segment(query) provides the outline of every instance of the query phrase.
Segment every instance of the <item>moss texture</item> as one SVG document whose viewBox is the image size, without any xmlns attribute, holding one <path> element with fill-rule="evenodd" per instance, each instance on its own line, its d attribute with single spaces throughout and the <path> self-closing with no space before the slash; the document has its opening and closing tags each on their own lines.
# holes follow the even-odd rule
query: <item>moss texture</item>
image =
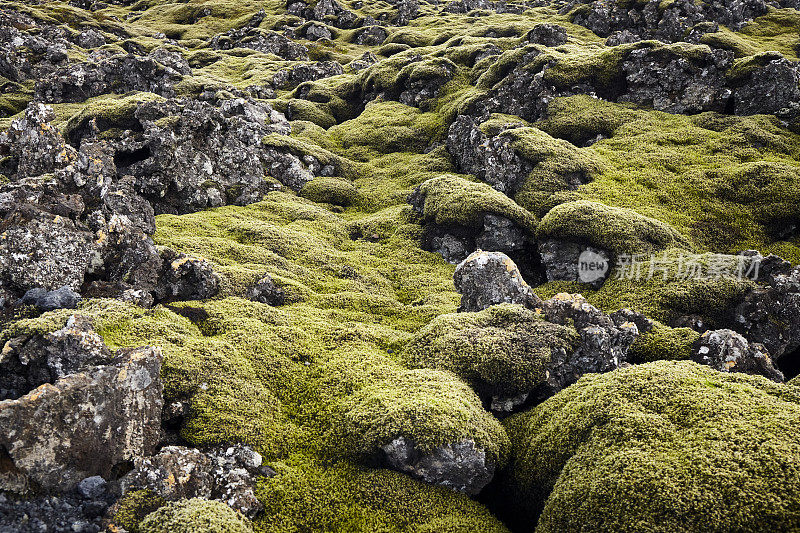
<svg viewBox="0 0 800 533">
<path fill-rule="evenodd" d="M 148 490 L 136 490 L 128 493 L 120 501 L 116 510 L 113 515 L 113 523 L 118 526 L 132 533 L 140 533 L 140 525 L 142 520 L 149 514 L 154 512 L 166 504 L 165 500 L 159 496 Z"/>
<path fill-rule="evenodd" d="M 189 500 L 185 500 L 169 503 L 150 514 L 140 523 L 139 528 L 140 533 L 196 533 L 200 531 L 211 533 L 252 533 L 253 529 L 248 520 L 222 502 L 205 500 L 200 498 L 194 498 Z"/>
<path fill-rule="evenodd" d="M 772 383 L 764 378 L 720 373 L 691 362 L 658 362 L 586 377 L 529 412 L 510 419 L 507 424 L 515 447 L 514 461 L 509 471 L 507 495 L 513 508 L 530 513 L 519 524 L 525 529 L 539 532 L 572 530 L 591 531 L 768 531 L 797 528 L 800 523 L 800 470 L 796 461 L 800 448 L 794 434 L 800 413 L 800 396 L 794 387 Z"/>
</svg>

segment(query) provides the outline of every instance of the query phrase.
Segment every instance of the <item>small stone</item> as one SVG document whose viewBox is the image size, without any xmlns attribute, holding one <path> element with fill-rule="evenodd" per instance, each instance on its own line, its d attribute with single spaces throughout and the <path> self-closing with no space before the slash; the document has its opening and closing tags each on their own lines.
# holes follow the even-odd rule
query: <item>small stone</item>
<svg viewBox="0 0 800 533">
<path fill-rule="evenodd" d="M 91 476 L 80 481 L 77 486 L 77 490 L 80 495 L 87 499 L 97 499 L 105 493 L 107 486 L 106 481 L 100 476 Z"/>
</svg>

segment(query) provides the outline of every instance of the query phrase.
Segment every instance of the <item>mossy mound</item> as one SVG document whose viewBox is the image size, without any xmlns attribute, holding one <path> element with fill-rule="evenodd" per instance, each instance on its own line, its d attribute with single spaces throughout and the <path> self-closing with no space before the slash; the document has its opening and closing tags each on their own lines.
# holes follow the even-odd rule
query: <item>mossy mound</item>
<svg viewBox="0 0 800 533">
<path fill-rule="evenodd" d="M 796 388 L 774 383 L 760 377 L 721 373 L 690 362 L 656 362 L 584 378 L 532 410 L 506 422 L 514 445 L 514 458 L 507 471 L 504 494 L 511 509 L 526 511 L 520 518 L 520 528 L 539 532 L 560 531 L 774 531 L 800 528 L 800 443 L 795 436 L 800 415 L 800 395 Z"/>
<path fill-rule="evenodd" d="M 354 204 L 359 198 L 359 192 L 351 183 L 342 179 L 334 178 L 318 177 L 304 185 L 300 192 L 300 196 L 319 203 L 326 203 L 344 207 Z"/>
<path fill-rule="evenodd" d="M 171 502 L 150 514 L 140 523 L 139 528 L 140 533 L 197 533 L 201 531 L 209 533 L 253 533 L 253 528 L 249 521 L 244 517 L 223 503 L 218 501 L 193 498 L 194 499 Z"/>
<path fill-rule="evenodd" d="M 676 247 L 690 247 L 690 242 L 676 230 L 663 222 L 644 216 L 629 209 L 618 208 L 594 202 L 580 200 L 561 204 L 555 207 L 542 219 L 537 232 L 539 239 L 571 240 L 588 244 L 619 254 L 650 253 Z"/>
<path fill-rule="evenodd" d="M 494 464 L 503 464 L 508 448 L 508 439 L 504 430 L 497 420 L 484 410 L 480 400 L 469 386 L 450 373 L 434 370 L 398 370 L 393 372 L 389 365 L 381 371 L 383 379 L 368 383 L 341 400 L 340 415 L 335 417 L 333 426 L 334 442 L 349 454 L 371 458 L 377 457 L 381 447 L 402 436 L 414 442 L 421 451 L 428 451 L 464 440 L 473 440 L 478 448 L 486 452 L 488 461 Z"/>
<path fill-rule="evenodd" d="M 428 368 L 451 371 L 472 385 L 481 396 L 512 396 L 529 392 L 546 380 L 546 368 L 554 351 L 559 350 L 572 351 L 579 339 L 577 332 L 573 329 L 544 321 L 539 315 L 518 305 L 502 304 L 479 312 L 441 315 L 419 331 L 405 347 L 403 355 L 409 366 L 417 368 Z"/>
<path fill-rule="evenodd" d="M 483 507 L 466 496 L 441 487 L 430 486 L 389 470 L 364 468 L 342 463 L 325 466 L 312 464 L 299 457 L 294 457 L 289 460 L 273 465 L 278 475 L 264 480 L 259 486 L 258 497 L 266 504 L 263 517 L 258 524 L 260 530 L 277 533 L 290 533 L 312 531 L 376 531 L 390 533 L 434 532 L 439 533 L 473 532 L 478 533 L 506 533 L 506 528 Z"/>
<path fill-rule="evenodd" d="M 499 215 L 509 219 L 522 228 L 532 232 L 536 226 L 535 217 L 502 193 L 483 183 L 476 183 L 454 175 L 443 175 L 420 184 L 417 193 L 422 200 L 422 212 L 425 220 L 441 225 L 454 225 L 475 228 L 482 227 L 483 217 L 487 214 Z"/>
</svg>

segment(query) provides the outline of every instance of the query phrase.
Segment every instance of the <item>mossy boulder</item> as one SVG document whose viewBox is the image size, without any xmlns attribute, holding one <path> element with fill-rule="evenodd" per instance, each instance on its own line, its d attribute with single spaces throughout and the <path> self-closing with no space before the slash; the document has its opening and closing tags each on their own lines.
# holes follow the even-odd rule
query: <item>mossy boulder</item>
<svg viewBox="0 0 800 533">
<path fill-rule="evenodd" d="M 300 196 L 319 203 L 326 203 L 345 207 L 354 204 L 359 199 L 359 191 L 349 182 L 340 178 L 318 177 L 304 185 L 300 192 Z"/>
<path fill-rule="evenodd" d="M 790 530 L 800 527 L 800 443 L 796 438 L 800 407 L 800 394 L 795 387 L 777 384 L 761 377 L 722 373 L 691 362 L 659 362 L 636 366 L 601 375 L 590 375 L 528 412 L 512 418 L 506 424 L 514 444 L 514 456 L 502 483 L 508 507 L 521 530 L 552 531 L 761 531 Z"/>
<path fill-rule="evenodd" d="M 538 386 L 544 384 L 547 378 L 547 367 L 551 360 L 553 351 L 561 350 L 571 352 L 581 340 L 574 329 L 547 322 L 539 315 L 518 305 L 501 304 L 476 313 L 461 313 L 441 315 L 419 331 L 405 347 L 403 355 L 410 367 L 427 368 L 451 371 L 472 385 L 482 397 L 500 396 L 507 397 L 528 393 Z"/>
<path fill-rule="evenodd" d="M 380 456 L 380 449 L 400 437 L 414 443 L 421 452 L 428 452 L 465 440 L 472 440 L 477 448 L 485 452 L 487 462 L 496 465 L 504 462 L 508 447 L 508 440 L 504 430 L 497 420 L 484 410 L 480 400 L 469 386 L 449 372 L 428 369 L 394 370 L 388 368 L 383 371 L 386 379 L 374 380 L 341 400 L 341 414 L 335 421 L 334 433 L 339 435 L 335 439 L 346 453 L 369 457 Z"/>
<path fill-rule="evenodd" d="M 459 226 L 471 228 L 482 227 L 485 214 L 493 214 L 507 218 L 523 229 L 533 231 L 537 224 L 533 215 L 518 205 L 504 194 L 483 183 L 476 183 L 455 175 L 443 175 L 426 181 L 420 185 L 408 201 L 420 212 L 425 220 L 443 226 Z"/>
<path fill-rule="evenodd" d="M 252 525 L 247 519 L 220 501 L 208 500 L 200 498 L 195 498 L 170 503 L 150 514 L 140 523 L 139 529 L 140 533 L 196 533 L 200 531 L 210 533 L 253 533 Z"/>
<path fill-rule="evenodd" d="M 691 248 L 691 242 L 668 224 L 640 214 L 630 209 L 614 207 L 592 201 L 580 200 L 558 205 L 548 212 L 539 225 L 537 235 L 540 240 L 566 240 L 590 245 L 611 252 L 615 255 L 656 252 L 670 248 Z"/>
</svg>

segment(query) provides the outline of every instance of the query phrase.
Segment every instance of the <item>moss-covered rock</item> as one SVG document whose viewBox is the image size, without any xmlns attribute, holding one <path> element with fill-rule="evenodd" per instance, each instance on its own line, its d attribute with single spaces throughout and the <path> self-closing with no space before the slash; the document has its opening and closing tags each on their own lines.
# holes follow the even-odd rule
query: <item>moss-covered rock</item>
<svg viewBox="0 0 800 533">
<path fill-rule="evenodd" d="M 514 396 L 529 392 L 546 381 L 546 371 L 553 352 L 559 350 L 571 352 L 580 341 L 577 332 L 573 329 L 544 321 L 541 316 L 518 305 L 502 304 L 479 312 L 441 315 L 419 331 L 405 347 L 403 355 L 411 367 L 428 368 L 451 371 L 472 385 L 483 398 L 494 396 Z"/>
<path fill-rule="evenodd" d="M 531 231 L 535 228 L 536 222 L 534 217 L 508 197 L 485 184 L 473 182 L 454 175 L 443 175 L 425 182 L 418 187 L 411 202 L 422 214 L 425 220 L 441 225 L 448 226 L 454 225 L 472 228 L 481 228 L 485 214 L 492 214 L 505 217 L 524 229 Z"/>
<path fill-rule="evenodd" d="M 690 247 L 690 242 L 676 230 L 663 222 L 641 215 L 633 210 L 618 208 L 594 202 L 584 201 L 575 201 L 556 206 L 542 219 L 537 231 L 539 239 L 569 240 L 591 245 L 618 254 L 651 253 L 674 247 Z"/>
<path fill-rule="evenodd" d="M 350 182 L 337 178 L 318 177 L 304 185 L 300 192 L 300 195 L 315 202 L 322 203 L 327 203 L 345 207 L 351 205 L 357 201 L 359 197 L 359 192 Z"/>
<path fill-rule="evenodd" d="M 507 425 L 515 448 L 504 491 L 510 509 L 525 512 L 517 516 L 521 528 L 539 532 L 577 530 L 588 531 L 728 531 L 732 530 L 765 531 L 800 527 L 800 468 L 796 460 L 800 447 L 795 435 L 800 412 L 800 396 L 796 388 L 770 382 L 765 378 L 721 373 L 690 362 L 656 362 L 585 378 L 537 407 L 508 421 Z"/>
<path fill-rule="evenodd" d="M 252 526 L 248 520 L 222 502 L 198 498 L 169 503 L 146 516 L 139 526 L 139 532 L 144 533 L 196 533 L 200 531 L 211 533 L 253 533 Z"/>
</svg>

